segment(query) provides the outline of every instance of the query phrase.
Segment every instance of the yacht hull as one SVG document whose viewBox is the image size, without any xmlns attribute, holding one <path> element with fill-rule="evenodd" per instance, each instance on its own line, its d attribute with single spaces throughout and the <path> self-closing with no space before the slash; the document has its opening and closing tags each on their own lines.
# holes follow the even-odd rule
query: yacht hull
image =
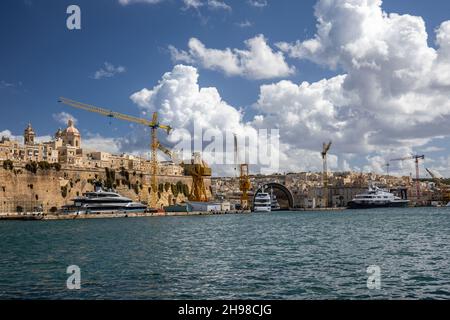
<svg viewBox="0 0 450 320">
<path fill-rule="evenodd" d="M 348 208 L 351 209 L 364 209 L 385 208 L 404 208 L 408 207 L 409 203 L 408 201 L 400 201 L 384 203 L 377 204 L 373 203 L 359 203 L 352 201 L 348 203 Z"/>
<path fill-rule="evenodd" d="M 258 213 L 259 212 L 271 212 L 271 208 L 269 207 L 256 207 L 255 209 L 254 207 L 254 212 Z"/>
</svg>

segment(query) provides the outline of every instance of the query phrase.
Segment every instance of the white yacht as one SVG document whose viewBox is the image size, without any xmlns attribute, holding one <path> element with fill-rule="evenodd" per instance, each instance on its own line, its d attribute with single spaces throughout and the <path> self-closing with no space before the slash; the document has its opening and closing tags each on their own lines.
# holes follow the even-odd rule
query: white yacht
<svg viewBox="0 0 450 320">
<path fill-rule="evenodd" d="M 253 207 L 253 211 L 256 212 L 271 212 L 271 209 L 272 199 L 270 194 L 265 192 L 259 192 L 255 197 Z"/>
<path fill-rule="evenodd" d="M 274 195 L 273 190 L 272 188 L 270 193 L 271 199 L 271 211 L 277 211 L 281 209 L 281 208 L 277 200 L 277 198 L 275 194 Z"/>
<path fill-rule="evenodd" d="M 398 197 L 391 193 L 370 184 L 368 191 L 362 194 L 358 194 L 347 206 L 351 209 L 366 209 L 373 208 L 396 207 L 407 207 L 410 201 L 402 199 Z"/>
<path fill-rule="evenodd" d="M 115 192 L 105 191 L 99 187 L 93 192 L 88 192 L 79 197 L 72 199 L 74 205 L 69 205 L 63 206 L 63 212 L 72 213 L 102 213 L 109 212 L 113 213 L 120 212 L 146 212 L 147 206 L 141 203 L 134 202 L 130 199 L 122 196 Z"/>
</svg>

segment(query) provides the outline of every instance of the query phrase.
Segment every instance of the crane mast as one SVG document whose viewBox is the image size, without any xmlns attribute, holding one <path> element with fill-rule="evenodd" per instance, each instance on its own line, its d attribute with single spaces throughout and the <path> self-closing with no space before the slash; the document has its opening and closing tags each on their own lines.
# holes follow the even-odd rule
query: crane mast
<svg viewBox="0 0 450 320">
<path fill-rule="evenodd" d="M 419 161 L 425 159 L 425 155 L 412 155 L 414 156 L 410 156 L 406 157 L 397 159 L 393 159 L 390 161 L 400 161 L 413 160 L 415 161 L 416 177 L 416 186 L 417 202 L 419 202 L 421 197 L 420 182 L 420 176 Z"/>
<path fill-rule="evenodd" d="M 332 143 L 331 140 L 327 145 L 327 143 L 323 143 L 323 147 L 321 155 L 322 155 L 323 163 L 323 173 L 322 177 L 323 191 L 323 196 L 325 200 L 325 204 L 327 208 L 328 206 L 328 176 L 327 159 L 327 155 L 331 147 Z"/>
<path fill-rule="evenodd" d="M 157 111 L 153 113 L 151 121 L 145 119 L 132 116 L 106 109 L 98 107 L 66 98 L 60 96 L 58 102 L 76 108 L 95 113 L 106 116 L 106 117 L 115 118 L 130 122 L 136 123 L 151 128 L 151 141 L 150 145 L 151 153 L 151 158 L 150 162 L 151 166 L 151 184 L 150 201 L 149 206 L 156 209 L 157 203 L 157 190 L 158 186 L 157 179 L 158 163 L 157 154 L 157 150 L 161 148 L 157 136 L 157 130 L 161 129 L 165 130 L 167 134 L 170 134 L 172 128 L 168 125 L 159 124 Z"/>
<path fill-rule="evenodd" d="M 247 210 L 249 206 L 249 199 L 248 192 L 251 188 L 251 184 L 249 176 L 249 165 L 246 163 L 242 163 L 238 165 L 240 169 L 239 180 L 239 188 L 241 192 L 240 203 L 242 210 Z M 238 149 L 237 136 L 238 135 L 234 134 L 234 154 L 235 170 L 238 163 L 239 162 L 238 158 Z"/>
</svg>

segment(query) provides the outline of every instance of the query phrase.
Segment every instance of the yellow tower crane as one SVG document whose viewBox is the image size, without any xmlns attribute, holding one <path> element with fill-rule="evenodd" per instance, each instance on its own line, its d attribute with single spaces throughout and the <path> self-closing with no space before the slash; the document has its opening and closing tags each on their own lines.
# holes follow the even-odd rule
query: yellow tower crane
<svg viewBox="0 0 450 320">
<path fill-rule="evenodd" d="M 323 143 L 323 149 L 321 155 L 322 155 L 323 163 L 323 174 L 322 178 L 323 190 L 325 202 L 326 207 L 328 207 L 328 176 L 327 159 L 327 155 L 331 147 L 332 143 L 331 141 L 327 144 L 328 143 Z"/>
<path fill-rule="evenodd" d="M 160 149 L 160 144 L 157 137 L 157 130 L 161 129 L 165 130 L 167 134 L 170 134 L 172 128 L 168 125 L 159 124 L 157 112 L 154 112 L 151 120 L 136 117 L 120 113 L 94 106 L 66 98 L 60 97 L 58 102 L 70 106 L 87 111 L 97 113 L 111 118 L 115 118 L 143 125 L 149 127 L 151 130 L 151 180 L 150 207 L 156 208 L 157 204 L 157 187 L 158 189 L 157 177 L 158 167 L 157 150 Z"/>
<path fill-rule="evenodd" d="M 251 188 L 251 184 L 249 176 L 249 165 L 245 163 L 239 164 L 240 168 L 239 183 L 239 188 L 241 192 L 240 203 L 242 211 L 243 210 L 247 210 L 249 207 L 249 199 L 248 192 Z M 238 160 L 238 149 L 237 136 L 238 135 L 234 134 L 234 155 L 235 167 L 239 161 Z M 236 166 L 235 169 L 236 171 Z"/>
<path fill-rule="evenodd" d="M 249 191 L 251 187 L 251 183 L 249 177 L 249 168 L 248 164 L 240 164 L 240 191 L 242 192 L 241 197 L 241 210 L 248 210 L 249 208 L 249 200 L 248 191 Z"/>
</svg>

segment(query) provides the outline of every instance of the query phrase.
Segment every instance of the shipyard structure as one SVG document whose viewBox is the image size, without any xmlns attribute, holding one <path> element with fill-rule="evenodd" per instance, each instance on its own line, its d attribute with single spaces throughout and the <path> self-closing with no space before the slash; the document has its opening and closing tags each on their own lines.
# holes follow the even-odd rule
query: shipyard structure
<svg viewBox="0 0 450 320">
<path fill-rule="evenodd" d="M 211 177 L 211 170 L 198 154 L 186 163 L 173 160 L 172 154 L 168 149 L 160 148 L 172 160 L 159 162 L 156 171 L 157 184 L 154 183 L 155 177 L 151 159 L 125 154 L 115 154 L 83 147 L 81 134 L 70 119 L 65 130 L 58 129 L 49 141 L 36 141 L 36 134 L 30 123 L 23 132 L 23 142 L 16 138 L 0 137 L 0 213 L 39 211 L 49 213 L 55 212 L 70 203 L 72 199 L 93 191 L 100 183 L 105 190 L 113 190 L 135 202 L 150 205 L 156 194 L 156 206 L 150 206 L 155 209 L 178 210 L 185 210 L 188 202 L 198 211 L 245 209 L 251 209 L 256 195 L 262 192 L 270 193 L 276 201 L 273 207 L 284 210 L 328 208 L 338 208 L 347 207 L 356 196 L 366 191 L 370 183 L 374 183 L 414 206 L 433 205 L 445 205 L 450 202 L 450 186 L 446 185 L 429 170 L 432 179 L 426 180 L 414 179 L 410 176 L 402 177 L 370 173 L 338 172 L 331 173 L 326 170 L 326 152 L 332 144 L 324 144 L 324 172 L 320 173 L 309 172 L 267 175 L 249 175 L 248 165 L 240 164 L 241 173 L 240 177 Z M 217 203 L 221 203 L 221 209 L 217 208 Z M 229 206 L 224 209 L 224 202 Z"/>
<path fill-rule="evenodd" d="M 37 142 L 35 132 L 30 124 L 25 128 L 22 141 L 6 137 L 0 137 L 0 212 L 25 212 L 34 211 L 53 212 L 65 205 L 73 198 L 94 190 L 96 184 L 101 183 L 104 188 L 113 189 L 125 196 L 138 202 L 148 203 L 152 192 L 151 173 L 151 161 L 144 158 L 126 154 L 116 154 L 83 148 L 81 134 L 70 119 L 65 130 L 58 129 L 50 141 Z M 192 191 L 192 176 L 186 175 L 186 171 L 182 164 L 178 164 L 171 161 L 159 162 L 157 174 L 158 178 L 157 192 L 157 208 L 175 204 L 187 201 Z M 210 178 L 205 176 L 204 181 L 206 193 L 210 197 Z"/>
<path fill-rule="evenodd" d="M 450 191 L 438 181 L 431 179 L 420 181 L 420 194 L 417 193 L 416 182 L 412 177 L 408 176 L 399 177 L 395 176 L 371 173 L 341 172 L 328 173 L 328 185 L 324 189 L 322 173 L 303 172 L 297 173 L 266 175 L 250 175 L 251 187 L 249 194 L 250 202 L 263 187 L 266 192 L 273 192 L 276 196 L 281 209 L 304 209 L 337 208 L 347 207 L 356 196 L 367 191 L 369 185 L 373 183 L 403 199 L 409 200 L 411 206 L 435 206 L 446 205 L 450 200 Z M 212 193 L 218 198 L 238 202 L 241 194 L 239 187 L 239 177 L 213 177 L 211 183 Z"/>
</svg>

